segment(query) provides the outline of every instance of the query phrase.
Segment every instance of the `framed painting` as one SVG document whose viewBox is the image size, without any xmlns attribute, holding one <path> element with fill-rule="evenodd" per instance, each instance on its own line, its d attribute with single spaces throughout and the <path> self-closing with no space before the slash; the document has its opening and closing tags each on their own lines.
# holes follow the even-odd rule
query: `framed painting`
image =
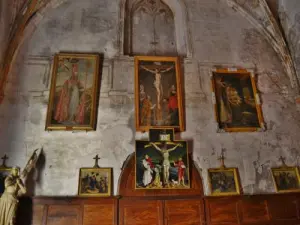
<svg viewBox="0 0 300 225">
<path fill-rule="evenodd" d="M 300 190 L 300 182 L 299 169 L 296 167 L 280 167 L 278 168 L 272 168 L 272 175 L 276 191 L 281 193 L 290 192 L 299 192 Z"/>
<path fill-rule="evenodd" d="M 5 188 L 5 179 L 11 172 L 12 168 L 10 167 L 0 167 L 0 195 L 4 192 Z"/>
<path fill-rule="evenodd" d="M 81 168 L 80 171 L 79 178 L 79 182 L 78 195 L 81 196 L 87 196 L 85 197 L 91 196 L 95 197 L 96 196 L 111 196 L 112 184 L 112 168 Z"/>
<path fill-rule="evenodd" d="M 211 193 L 211 195 L 215 196 L 230 195 L 239 195 L 241 192 L 240 184 L 239 182 L 238 169 L 236 168 L 216 168 L 212 169 L 208 169 L 208 175 L 209 185 Z"/>
<path fill-rule="evenodd" d="M 52 76 L 46 125 L 46 130 L 95 130 L 96 126 L 97 101 L 99 74 L 99 56 L 91 54 L 74 54 L 60 53 L 55 55 Z"/>
<path fill-rule="evenodd" d="M 147 131 L 151 128 L 173 128 L 178 131 L 184 131 L 183 105 L 182 101 L 181 72 L 179 62 L 179 58 L 175 57 L 137 56 L 135 58 L 135 102 L 136 124 L 136 129 L 139 131 Z"/>
<path fill-rule="evenodd" d="M 265 128 L 262 113 L 260 100 L 258 95 L 253 72 L 242 69 L 215 69 L 212 73 L 213 102 L 215 110 L 215 115 L 217 123 L 218 132 L 238 132 L 263 131 Z"/>
<path fill-rule="evenodd" d="M 190 188 L 189 167 L 189 163 L 187 147 L 187 143 L 184 141 L 153 142 L 147 141 L 136 141 L 136 183 L 136 189 L 185 189 Z"/>
</svg>

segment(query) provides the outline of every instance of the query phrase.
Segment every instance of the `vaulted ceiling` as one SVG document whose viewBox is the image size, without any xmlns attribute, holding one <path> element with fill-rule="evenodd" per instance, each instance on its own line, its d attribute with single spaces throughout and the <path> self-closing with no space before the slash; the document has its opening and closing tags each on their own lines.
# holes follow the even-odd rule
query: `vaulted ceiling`
<svg viewBox="0 0 300 225">
<path fill-rule="evenodd" d="M 229 6 L 239 12 L 251 22 L 264 36 L 271 44 L 279 56 L 282 62 L 293 87 L 299 92 L 300 62 L 300 54 L 297 53 L 297 44 L 300 40 L 300 35 L 296 35 L 300 32 L 300 5 L 299 0 L 221 0 L 227 2 Z M 48 8 L 53 8 L 67 0 L 0 0 L 1 11 L 0 12 L 0 42 L 6 44 L 0 47 L 0 100 L 1 102 L 2 91 L 4 87 L 6 78 L 9 72 L 14 55 L 20 44 L 25 30 L 28 32 L 34 32 L 30 26 L 35 26 Z M 288 17 L 291 13 L 296 19 Z M 298 12 L 289 12 L 292 10 L 298 10 Z"/>
</svg>

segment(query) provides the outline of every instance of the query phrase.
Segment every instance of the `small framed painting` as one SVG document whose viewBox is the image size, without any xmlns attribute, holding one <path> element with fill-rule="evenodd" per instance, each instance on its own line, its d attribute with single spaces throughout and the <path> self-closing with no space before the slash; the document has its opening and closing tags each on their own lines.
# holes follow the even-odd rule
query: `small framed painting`
<svg viewBox="0 0 300 225">
<path fill-rule="evenodd" d="M 279 192 L 299 192 L 300 190 L 300 182 L 299 169 L 296 167 L 281 167 L 277 168 L 272 168 L 272 175 L 276 191 Z"/>
<path fill-rule="evenodd" d="M 240 184 L 239 182 L 238 169 L 236 168 L 216 168 L 212 169 L 208 169 L 208 175 L 209 185 L 211 193 L 211 195 L 217 196 L 228 195 L 239 195 L 241 192 Z"/>
<path fill-rule="evenodd" d="M 218 132 L 238 132 L 263 131 L 265 128 L 262 113 L 260 100 L 258 95 L 253 72 L 243 69 L 215 69 L 212 73 L 213 102 L 215 110 L 215 115 L 217 123 Z"/>
<path fill-rule="evenodd" d="M 79 178 L 79 182 L 78 195 L 81 196 L 86 196 L 86 197 L 90 196 L 94 197 L 99 196 L 97 197 L 104 196 L 111 196 L 112 186 L 112 168 L 81 168 L 80 171 Z"/>
<path fill-rule="evenodd" d="M 97 100 L 99 76 L 99 56 L 91 54 L 74 54 L 60 53 L 55 55 L 52 76 L 46 125 L 46 130 L 95 130 L 96 126 Z"/>
<path fill-rule="evenodd" d="M 187 148 L 187 143 L 183 141 L 167 142 L 158 142 L 140 141 L 136 141 L 136 189 L 186 189 L 190 188 L 189 170 L 189 162 Z"/>
<path fill-rule="evenodd" d="M 1 166 L 0 169 L 0 195 L 4 192 L 5 188 L 5 181 L 6 177 L 10 174 L 12 169 L 11 167 L 7 167 Z"/>
<path fill-rule="evenodd" d="M 183 109 L 181 83 L 181 72 L 179 64 L 179 59 L 176 57 L 169 57 L 135 56 L 135 97 L 136 129 L 139 131 L 147 131 L 151 128 L 173 128 L 177 131 L 184 131 L 184 126 Z"/>
</svg>

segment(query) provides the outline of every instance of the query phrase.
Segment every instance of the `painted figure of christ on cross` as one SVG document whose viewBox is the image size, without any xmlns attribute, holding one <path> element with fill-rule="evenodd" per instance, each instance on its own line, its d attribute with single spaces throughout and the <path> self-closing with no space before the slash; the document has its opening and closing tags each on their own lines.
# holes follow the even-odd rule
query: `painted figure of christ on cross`
<svg viewBox="0 0 300 225">
<path fill-rule="evenodd" d="M 161 65 L 161 63 L 156 61 L 154 65 L 141 66 L 141 68 L 155 75 L 154 86 L 156 90 L 156 101 L 157 99 L 156 108 L 156 121 L 158 124 L 162 123 L 163 118 L 162 117 L 162 108 L 161 104 L 163 99 L 163 89 L 161 79 L 161 74 L 169 71 L 175 67 L 173 66 L 165 65 Z"/>
</svg>

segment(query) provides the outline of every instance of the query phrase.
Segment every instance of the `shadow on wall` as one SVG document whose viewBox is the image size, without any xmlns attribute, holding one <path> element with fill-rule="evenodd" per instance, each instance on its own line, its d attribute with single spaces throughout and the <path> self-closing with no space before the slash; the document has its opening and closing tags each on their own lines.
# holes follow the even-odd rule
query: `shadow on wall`
<svg viewBox="0 0 300 225">
<path fill-rule="evenodd" d="M 36 164 L 35 170 L 33 170 L 29 173 L 26 181 L 26 185 L 27 191 L 26 196 L 20 198 L 20 200 L 17 212 L 16 225 L 29 225 L 33 224 L 33 207 L 32 198 L 29 196 L 34 196 L 35 194 L 35 186 L 40 183 L 42 182 L 42 176 L 45 166 L 46 159 L 43 150 L 42 150 L 39 156 L 39 158 Z"/>
</svg>

